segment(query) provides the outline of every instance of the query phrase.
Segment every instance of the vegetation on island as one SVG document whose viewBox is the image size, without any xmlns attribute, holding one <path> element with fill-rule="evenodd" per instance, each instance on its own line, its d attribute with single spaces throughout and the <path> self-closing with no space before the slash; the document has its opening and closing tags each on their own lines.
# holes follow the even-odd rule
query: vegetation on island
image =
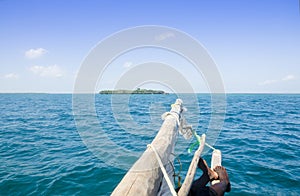
<svg viewBox="0 0 300 196">
<path fill-rule="evenodd" d="M 137 88 L 136 90 L 103 90 L 98 93 L 102 94 L 167 94 L 164 91 L 160 90 L 144 89 Z"/>
</svg>

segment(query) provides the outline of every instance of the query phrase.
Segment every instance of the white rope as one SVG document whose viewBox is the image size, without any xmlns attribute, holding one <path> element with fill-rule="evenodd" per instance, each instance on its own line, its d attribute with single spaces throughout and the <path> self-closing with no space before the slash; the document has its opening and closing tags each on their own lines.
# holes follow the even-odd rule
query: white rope
<svg viewBox="0 0 300 196">
<path fill-rule="evenodd" d="M 200 137 L 196 132 L 196 131 L 192 129 L 191 128 L 192 132 L 196 138 L 198 140 L 199 136 Z M 205 143 L 205 145 L 213 150 L 216 150 L 216 148 L 215 148 L 209 144 L 207 143 Z M 198 142 L 199 142 L 200 141 L 198 141 Z"/>
<path fill-rule="evenodd" d="M 187 140 L 191 139 L 191 138 L 193 135 L 192 129 L 192 125 L 188 125 L 184 116 L 182 115 L 180 120 L 179 133 Z"/>
<path fill-rule="evenodd" d="M 166 112 L 161 116 L 163 121 L 164 119 L 165 121 L 165 119 L 168 115 L 172 115 L 176 120 L 177 122 L 177 126 L 180 126 L 179 115 L 178 113 L 174 112 Z"/>
<path fill-rule="evenodd" d="M 152 144 L 148 144 L 147 147 L 153 148 L 152 149 L 155 155 L 161 169 L 165 179 L 168 185 L 173 196 L 177 196 L 177 194 L 169 177 L 163 164 L 159 155 L 156 150 Z"/>
<path fill-rule="evenodd" d="M 215 148 L 207 143 L 205 143 L 205 145 L 213 150 L 217 150 Z"/>
</svg>

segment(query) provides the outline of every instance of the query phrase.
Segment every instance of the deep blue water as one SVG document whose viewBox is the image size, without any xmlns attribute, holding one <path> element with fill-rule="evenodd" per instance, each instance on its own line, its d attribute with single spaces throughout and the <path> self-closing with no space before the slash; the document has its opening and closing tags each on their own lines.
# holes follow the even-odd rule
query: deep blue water
<svg viewBox="0 0 300 196">
<path fill-rule="evenodd" d="M 128 104 L 126 97 L 118 96 L 111 102 L 111 95 L 95 95 L 97 123 L 91 120 L 93 114 L 86 110 L 85 103 L 80 104 L 75 107 L 82 107 L 82 115 L 74 116 L 72 108 L 72 95 L 40 94 L 0 94 L 0 195 L 109 195 L 124 175 L 128 167 L 133 163 L 155 136 L 162 122 L 159 116 L 170 109 L 170 104 L 174 103 L 176 95 L 131 95 Z M 214 146 L 222 151 L 223 165 L 227 168 L 232 186 L 232 191 L 226 195 L 299 195 L 300 191 L 300 95 L 273 94 L 228 94 L 227 99 L 227 106 L 224 125 Z M 211 102 L 209 94 L 199 94 L 197 103 L 191 101 L 190 95 L 183 95 L 183 100 L 188 110 L 185 115 L 186 120 L 195 127 L 199 134 L 205 133 L 208 129 L 210 117 L 213 111 L 210 107 Z M 185 151 L 193 141 L 187 141 L 178 136 L 177 150 L 179 157 L 183 164 L 183 178 L 193 156 Z M 203 156 L 209 164 L 211 150 Z M 198 171 L 197 176 L 202 174 Z"/>
</svg>

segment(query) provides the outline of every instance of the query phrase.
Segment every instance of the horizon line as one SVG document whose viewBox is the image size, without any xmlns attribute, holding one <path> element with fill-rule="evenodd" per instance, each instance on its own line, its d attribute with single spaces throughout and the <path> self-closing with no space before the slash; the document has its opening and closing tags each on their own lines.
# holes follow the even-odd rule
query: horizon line
<svg viewBox="0 0 300 196">
<path fill-rule="evenodd" d="M 300 94 L 300 92 L 228 92 L 220 93 L 222 92 L 217 93 L 207 92 L 180 92 L 176 93 L 172 92 L 164 92 L 167 94 Z M 0 94 L 101 94 L 98 92 L 84 92 L 80 93 L 68 92 L 0 92 Z"/>
</svg>

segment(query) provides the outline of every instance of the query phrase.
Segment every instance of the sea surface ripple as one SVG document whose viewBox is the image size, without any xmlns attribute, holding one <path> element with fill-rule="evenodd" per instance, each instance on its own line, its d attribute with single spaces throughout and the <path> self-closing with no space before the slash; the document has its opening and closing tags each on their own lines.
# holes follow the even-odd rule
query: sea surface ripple
<svg viewBox="0 0 300 196">
<path fill-rule="evenodd" d="M 76 127 L 72 109 L 72 94 L 0 94 L 0 195 L 109 195 L 127 171 L 123 168 L 118 168 L 92 153 L 81 138 Z M 226 195 L 300 195 L 300 160 L 299 156 L 300 142 L 300 95 L 296 94 L 228 94 L 227 99 L 227 108 L 223 128 L 214 146 L 222 151 L 222 162 L 228 171 L 232 186 L 232 191 Z M 112 104 L 110 95 L 95 95 L 96 111 L 100 126 L 111 141 L 134 153 L 129 161 L 135 161 L 155 136 L 162 122 L 161 115 L 170 109 L 170 104 L 174 103 L 177 96 L 170 93 L 170 95 L 134 95 L 130 96 L 128 107 L 120 110 L 126 100 L 121 98 Z M 208 129 L 210 117 L 213 113 L 209 94 L 197 94 L 198 102 L 191 101 L 191 95 L 177 95 L 183 99 L 184 103 L 188 110 L 185 115 L 186 120 L 195 127 L 199 134 L 205 133 Z M 193 155 L 186 152 L 192 141 L 186 141 L 179 135 L 176 150 L 183 165 L 182 178 L 186 173 Z M 203 156 L 210 163 L 211 150 Z M 120 113 L 116 116 L 112 107 L 117 107 Z M 98 141 L 95 137 L 95 141 L 104 144 L 108 141 Z M 82 120 L 88 122 L 87 116 Z M 124 163 L 129 160 L 118 160 Z M 201 175 L 201 172 L 197 172 L 197 177 Z M 128 114 L 122 118 L 122 114 Z"/>
</svg>

